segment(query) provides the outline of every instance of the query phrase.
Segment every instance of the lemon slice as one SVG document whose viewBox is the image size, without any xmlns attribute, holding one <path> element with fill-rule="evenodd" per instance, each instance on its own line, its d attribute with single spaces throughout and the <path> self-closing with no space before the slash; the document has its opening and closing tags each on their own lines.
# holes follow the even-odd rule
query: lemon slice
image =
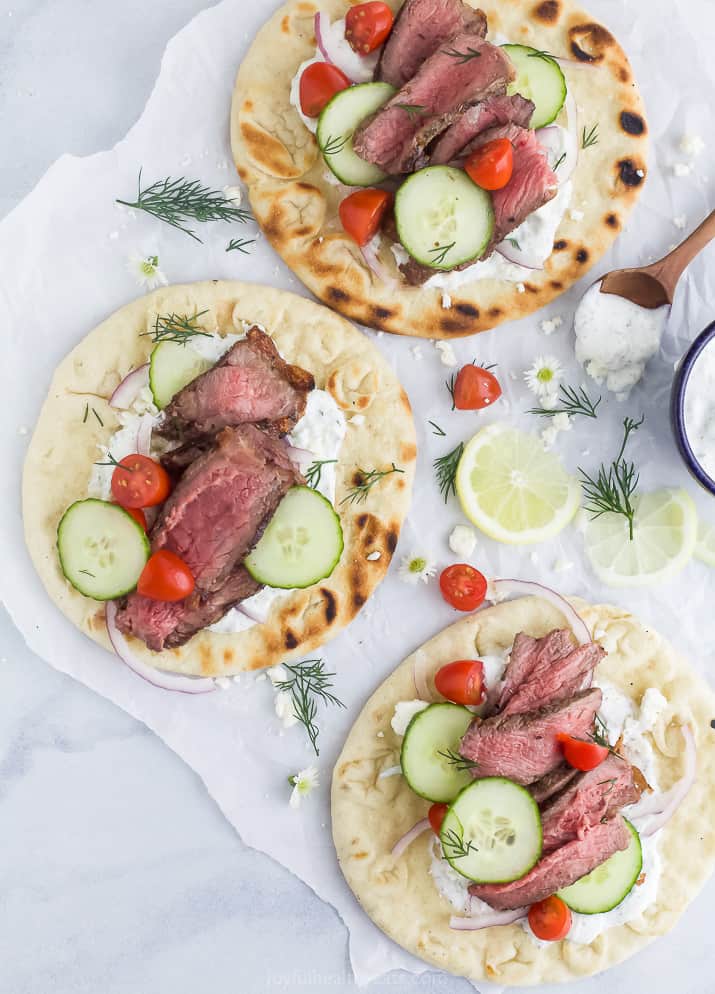
<svg viewBox="0 0 715 994">
<path fill-rule="evenodd" d="M 634 517 L 633 540 L 630 540 L 627 520 L 621 515 L 607 513 L 597 518 L 584 521 L 583 528 L 586 554 L 596 574 L 606 585 L 624 587 L 646 586 L 663 580 L 678 572 L 692 556 L 695 548 L 698 523 L 695 504 L 687 493 L 679 489 L 665 489 L 636 496 L 633 502 L 635 513 Z"/>
<path fill-rule="evenodd" d="M 489 537 L 507 544 L 525 544 L 545 541 L 559 533 L 573 518 L 579 505 L 581 491 L 578 482 L 568 475 L 554 454 L 545 451 L 542 441 L 536 436 L 524 433 L 502 424 L 493 424 L 479 431 L 466 446 L 458 467 L 456 478 L 457 493 L 465 515 Z"/>
<path fill-rule="evenodd" d="M 701 520 L 698 523 L 696 542 L 694 553 L 696 558 L 710 566 L 715 566 L 715 528 Z"/>
</svg>

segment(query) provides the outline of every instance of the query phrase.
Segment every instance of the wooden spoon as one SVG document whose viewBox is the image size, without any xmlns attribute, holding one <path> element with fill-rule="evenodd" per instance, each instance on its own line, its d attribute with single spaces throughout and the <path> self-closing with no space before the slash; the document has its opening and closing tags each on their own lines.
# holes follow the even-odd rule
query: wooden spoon
<svg viewBox="0 0 715 994">
<path fill-rule="evenodd" d="M 649 309 L 654 309 L 667 304 L 672 304 L 677 283 L 684 270 L 691 261 L 715 236 L 715 211 L 713 211 L 683 242 L 662 259 L 646 267 L 615 270 L 603 276 L 600 288 L 601 292 L 621 296 L 642 307 Z"/>
</svg>

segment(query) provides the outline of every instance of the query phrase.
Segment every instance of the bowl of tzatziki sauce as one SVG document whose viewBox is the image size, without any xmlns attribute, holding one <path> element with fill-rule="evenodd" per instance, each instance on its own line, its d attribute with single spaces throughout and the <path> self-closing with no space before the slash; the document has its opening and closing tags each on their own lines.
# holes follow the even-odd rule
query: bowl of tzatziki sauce
<svg viewBox="0 0 715 994">
<path fill-rule="evenodd" d="M 715 320 L 697 337 L 683 357 L 676 370 L 671 393 L 671 421 L 677 446 L 691 474 L 706 490 L 715 495 Z"/>
</svg>

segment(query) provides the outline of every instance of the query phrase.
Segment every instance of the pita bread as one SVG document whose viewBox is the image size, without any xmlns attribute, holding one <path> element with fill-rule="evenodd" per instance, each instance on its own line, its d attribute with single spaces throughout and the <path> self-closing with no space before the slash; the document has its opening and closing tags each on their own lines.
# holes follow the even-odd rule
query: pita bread
<svg viewBox="0 0 715 994">
<path fill-rule="evenodd" d="M 666 789 L 682 774 L 682 723 L 692 727 L 698 747 L 697 780 L 669 823 L 662 829 L 659 847 L 663 863 L 656 904 L 635 921 L 609 929 L 586 946 L 566 941 L 537 945 L 518 924 L 470 932 L 454 931 L 447 924 L 455 909 L 440 894 L 428 872 L 429 856 L 424 839 L 417 839 L 397 861 L 390 854 L 393 844 L 427 812 L 428 803 L 415 795 L 400 775 L 378 779 L 380 772 L 398 763 L 401 742 L 389 724 L 397 701 L 414 699 L 413 665 L 419 660 L 430 686 L 438 667 L 455 659 L 505 651 L 520 630 L 537 637 L 565 623 L 557 609 L 537 598 L 524 598 L 477 612 L 444 630 L 403 662 L 370 698 L 353 727 L 335 767 L 332 786 L 333 837 L 341 869 L 362 907 L 378 926 L 405 949 L 433 965 L 476 981 L 487 979 L 500 984 L 527 985 L 580 979 L 617 964 L 672 928 L 703 885 L 715 866 L 715 758 L 709 721 L 715 716 L 715 695 L 700 677 L 654 631 L 645 629 L 632 615 L 612 606 L 588 606 L 579 601 L 572 602 L 608 653 L 597 672 L 638 703 L 647 687 L 659 688 L 669 705 L 655 727 L 652 739 L 661 788 Z"/>
<path fill-rule="evenodd" d="M 485 10 L 489 24 L 488 38 L 505 37 L 570 60 L 562 65 L 578 110 L 578 136 L 597 125 L 598 142 L 579 153 L 571 204 L 558 229 L 553 252 L 543 271 L 535 271 L 521 284 L 490 279 L 475 281 L 450 292 L 451 307 L 442 307 L 442 290 L 410 287 L 402 281 L 392 286 L 377 278 L 367 266 L 357 246 L 342 230 L 336 210 L 349 188 L 338 186 L 318 151 L 317 144 L 289 101 L 290 84 L 300 64 L 315 54 L 313 18 L 318 8 L 338 20 L 350 5 L 343 0 L 289 0 L 261 29 L 238 71 L 231 112 L 231 146 L 240 177 L 247 185 L 254 214 L 272 245 L 306 286 L 325 303 L 363 324 L 395 333 L 433 338 L 447 338 L 472 334 L 533 313 L 569 288 L 599 260 L 619 233 L 644 183 L 646 173 L 647 129 L 643 106 L 627 57 L 610 31 L 569 0 L 498 0 L 466 1 Z M 383 237 L 380 259 L 397 280 L 401 280 L 387 240 Z"/>
<path fill-rule="evenodd" d="M 103 605 L 78 593 L 62 576 L 56 552 L 56 529 L 66 506 L 84 496 L 99 447 L 118 429 L 117 412 L 107 404 L 113 390 L 129 370 L 147 361 L 153 343 L 148 333 L 158 314 L 207 312 L 199 322 L 206 330 L 222 334 L 242 332 L 244 321 L 261 325 L 271 335 L 284 358 L 313 372 L 317 387 L 328 390 L 347 416 L 361 415 L 349 423 L 338 463 L 336 503 L 346 540 L 343 555 L 332 575 L 313 587 L 289 593 L 275 602 L 266 621 L 236 635 L 201 631 L 181 648 L 154 654 L 137 640 L 130 640 L 136 654 L 152 666 L 181 673 L 217 676 L 268 666 L 302 655 L 327 641 L 352 620 L 386 573 L 409 505 L 416 458 L 415 432 L 408 398 L 392 370 L 366 336 L 332 311 L 298 296 L 265 287 L 224 280 L 163 288 L 120 309 L 82 340 L 57 368 L 26 456 L 23 481 L 23 509 L 26 540 L 33 562 L 52 600 L 79 629 L 109 649 Z M 340 503 L 361 469 L 389 467 L 393 462 L 405 472 L 388 476 L 370 490 L 364 503 Z M 82 422 L 87 403 L 96 410 L 103 424 L 91 417 Z"/>
</svg>

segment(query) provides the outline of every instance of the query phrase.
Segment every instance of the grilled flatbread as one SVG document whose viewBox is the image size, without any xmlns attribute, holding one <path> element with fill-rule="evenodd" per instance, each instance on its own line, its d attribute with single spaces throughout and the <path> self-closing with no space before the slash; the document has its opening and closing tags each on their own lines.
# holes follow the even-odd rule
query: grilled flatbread
<svg viewBox="0 0 715 994">
<path fill-rule="evenodd" d="M 377 278 L 367 266 L 358 247 L 343 231 L 336 211 L 348 188 L 339 187 L 324 163 L 313 135 L 305 128 L 289 99 L 290 84 L 301 63 L 315 56 L 314 13 L 321 9 L 333 20 L 343 17 L 349 5 L 345 0 L 289 0 L 261 29 L 238 71 L 231 113 L 232 150 L 240 177 L 247 184 L 253 212 L 272 245 L 306 286 L 327 304 L 361 323 L 393 333 L 443 339 L 472 334 L 533 313 L 569 288 L 600 259 L 624 225 L 646 178 L 647 129 L 643 105 L 626 55 L 610 31 L 570 0 L 466 0 L 485 11 L 489 25 L 488 40 L 503 37 L 571 61 L 561 64 L 577 107 L 579 138 L 597 125 L 597 141 L 579 152 L 571 204 L 558 229 L 554 249 L 543 271 L 534 271 L 521 283 L 480 279 L 450 292 L 451 304 L 443 307 L 442 290 L 410 287 L 401 279 L 387 239 L 383 238 L 380 260 L 397 282 L 391 284 Z"/>
<path fill-rule="evenodd" d="M 430 688 L 437 669 L 450 661 L 505 651 L 521 630 L 538 638 L 565 622 L 553 606 L 537 598 L 524 598 L 479 611 L 444 630 L 404 661 L 370 698 L 353 727 L 335 767 L 332 786 L 333 837 L 342 872 L 364 910 L 389 937 L 430 964 L 477 981 L 488 980 L 508 986 L 573 981 L 614 966 L 672 928 L 715 867 L 715 760 L 710 723 L 715 713 L 715 694 L 687 663 L 652 629 L 646 630 L 632 615 L 612 606 L 590 606 L 574 599 L 574 605 L 608 654 L 596 671 L 637 703 L 649 686 L 659 689 L 669 704 L 651 733 L 660 785 L 665 790 L 683 774 L 681 724 L 690 725 L 697 744 L 697 780 L 668 824 L 660 832 L 659 849 L 663 864 L 656 902 L 639 919 L 611 928 L 584 946 L 567 941 L 538 944 L 517 924 L 462 933 L 449 928 L 449 917 L 457 912 L 437 889 L 429 873 L 429 854 L 424 837 L 415 840 L 397 861 L 390 854 L 393 844 L 417 821 L 426 816 L 429 803 L 413 793 L 402 776 L 378 777 L 381 772 L 399 763 L 401 741 L 389 725 L 396 702 L 415 698 L 414 665 L 419 664 Z"/>
<path fill-rule="evenodd" d="M 118 428 L 117 412 L 107 404 L 113 390 L 129 370 L 146 362 L 153 345 L 149 333 L 158 314 L 202 314 L 199 324 L 212 334 L 242 333 L 244 322 L 260 325 L 270 334 L 285 359 L 312 372 L 318 388 L 328 390 L 348 418 L 347 433 L 338 458 L 336 503 L 346 541 L 343 555 L 331 576 L 312 587 L 288 593 L 273 604 L 266 622 L 234 635 L 202 630 L 181 648 L 152 653 L 140 640 L 129 640 L 136 655 L 157 668 L 188 674 L 219 676 L 272 665 L 302 655 L 327 641 L 353 619 L 386 573 L 410 502 L 416 455 L 415 434 L 409 400 L 390 367 L 367 338 L 334 312 L 300 297 L 265 287 L 222 280 L 160 289 L 120 309 L 84 338 L 57 368 L 27 453 L 23 481 L 23 508 L 26 539 L 33 562 L 52 600 L 79 629 L 109 649 L 104 605 L 80 594 L 66 581 L 60 569 L 55 545 L 58 522 L 67 506 L 87 495 L 87 485 L 100 448 Z M 388 476 L 370 490 L 364 503 L 341 502 L 360 469 L 389 468 L 393 462 L 405 472 Z M 83 417 L 89 405 L 99 416 Z"/>
</svg>

